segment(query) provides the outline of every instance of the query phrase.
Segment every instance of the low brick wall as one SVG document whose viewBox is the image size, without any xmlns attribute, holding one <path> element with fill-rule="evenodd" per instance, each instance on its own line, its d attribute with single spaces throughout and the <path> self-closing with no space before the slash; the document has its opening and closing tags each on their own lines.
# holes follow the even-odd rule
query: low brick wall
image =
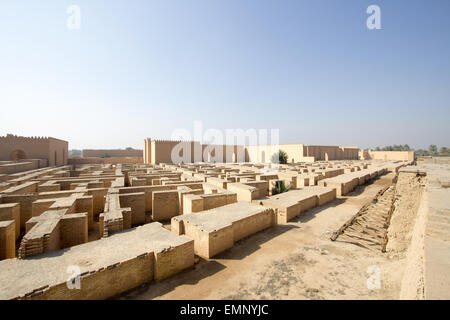
<svg viewBox="0 0 450 320">
<path fill-rule="evenodd" d="M 55 254 L 42 254 L 39 259 L 11 259 L 0 261 L 0 299 L 38 299 L 42 300 L 53 299 L 105 299 L 119 294 L 153 280 L 162 280 L 194 265 L 194 241 L 186 236 L 177 236 L 167 230 L 159 223 L 152 223 L 106 238 L 73 247 L 68 250 L 62 250 Z M 68 286 L 67 282 L 70 276 L 75 274 L 71 273 L 71 267 L 79 268 L 80 274 L 80 288 Z M 14 273 L 8 272 L 14 269 Z"/>
</svg>

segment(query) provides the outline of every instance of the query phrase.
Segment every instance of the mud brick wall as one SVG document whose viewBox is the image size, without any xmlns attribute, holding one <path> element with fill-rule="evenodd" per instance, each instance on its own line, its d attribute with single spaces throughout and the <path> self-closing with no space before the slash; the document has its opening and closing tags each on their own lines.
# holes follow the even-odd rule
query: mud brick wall
<svg viewBox="0 0 450 320">
<path fill-rule="evenodd" d="M 10 183 L 0 182 L 0 194 L 1 192 L 2 191 L 8 189 L 13 185 Z"/>
<path fill-rule="evenodd" d="M 143 224 L 146 222 L 145 209 L 145 193 L 140 191 L 139 193 L 119 194 L 119 199 L 121 208 L 131 208 L 131 225 Z"/>
<path fill-rule="evenodd" d="M 203 200 L 203 204 L 204 210 L 212 209 L 218 207 L 223 206 L 227 204 L 227 195 L 225 194 L 212 194 L 210 195 L 202 195 Z"/>
<path fill-rule="evenodd" d="M 236 193 L 237 197 L 237 201 L 245 201 L 250 202 L 258 197 L 259 193 L 257 189 L 258 188 L 253 187 L 240 183 L 228 183 L 227 188 L 227 190 L 231 192 Z"/>
<path fill-rule="evenodd" d="M 16 203 L 13 203 L 9 204 L 0 204 L 0 221 L 5 221 L 12 220 L 14 221 L 15 229 L 15 239 L 17 239 L 20 235 L 20 204 Z"/>
<path fill-rule="evenodd" d="M 133 157 L 142 157 L 143 153 L 143 150 L 133 149 L 128 150 L 124 149 L 86 149 L 82 150 L 83 157 L 102 157 L 106 154 L 107 154 L 111 157 L 118 157 L 122 158 Z"/>
<path fill-rule="evenodd" d="M 317 205 L 320 206 L 332 201 L 335 199 L 336 199 L 336 189 L 333 189 L 329 191 L 318 195 L 318 200 Z"/>
<path fill-rule="evenodd" d="M 23 299 L 36 300 L 95 300 L 106 299 L 113 296 L 134 288 L 141 284 L 149 282 L 153 280 L 154 268 L 154 255 L 150 253 L 144 256 L 121 262 L 116 265 L 106 266 L 97 270 L 86 273 L 81 276 L 80 290 L 75 289 L 69 290 L 65 282 L 33 292 L 21 298 Z"/>
<path fill-rule="evenodd" d="M 24 194 L 32 194 L 37 192 L 38 190 L 38 182 L 34 182 L 30 181 L 31 182 L 26 182 L 22 184 L 14 186 L 10 188 L 3 191 L 1 193 L 13 195 Z"/>
<path fill-rule="evenodd" d="M 39 168 L 37 163 L 33 162 L 23 162 L 19 163 L 14 163 L 2 165 L 0 165 L 0 173 L 3 174 L 11 174 L 24 171 L 27 171 Z"/>
<path fill-rule="evenodd" d="M 188 232 L 192 235 L 194 232 L 195 236 L 194 240 L 195 244 L 195 253 L 200 256 L 208 259 L 216 255 L 221 252 L 233 247 L 234 243 L 234 232 L 233 227 L 234 226 L 230 225 L 215 231 L 208 233 L 204 232 L 200 232 L 200 230 L 189 230 L 194 228 L 187 227 L 185 232 Z M 188 233 L 185 234 L 189 236 Z M 196 241 L 198 238 L 198 242 Z"/>
<path fill-rule="evenodd" d="M 90 189 L 99 188 L 110 187 L 111 183 L 107 181 L 100 181 L 98 182 L 88 182 L 87 184 L 87 188 Z"/>
<path fill-rule="evenodd" d="M 233 239 L 235 242 L 248 236 L 265 229 L 275 225 L 275 211 L 271 208 L 263 211 L 255 215 L 250 216 L 232 223 L 233 227 Z"/>
<path fill-rule="evenodd" d="M 138 235 L 138 239 L 149 241 L 150 248 L 142 247 L 142 251 L 132 258 L 126 257 L 121 258 L 120 254 L 113 259 L 107 259 L 106 264 L 103 258 L 93 262 L 94 268 L 82 266 L 81 281 L 80 289 L 69 289 L 66 282 L 67 278 L 65 272 L 66 267 L 64 254 L 56 257 L 53 263 L 57 266 L 53 272 L 60 270 L 65 275 L 57 274 L 58 280 L 54 280 L 47 285 L 39 284 L 40 288 L 27 288 L 28 293 L 15 296 L 9 298 L 28 299 L 106 299 L 154 280 L 162 280 L 194 265 L 194 241 L 185 236 L 176 239 L 168 230 L 159 231 L 147 224 L 146 235 L 153 234 L 155 236 L 146 236 L 142 238 Z M 108 244 L 109 239 L 101 239 L 101 243 L 93 242 L 78 246 L 74 249 L 79 251 L 83 249 L 93 252 L 90 259 L 95 259 L 104 246 Z M 136 229 L 124 235 L 127 246 L 134 237 L 131 233 L 140 232 Z M 114 241 L 114 237 L 109 238 Z"/>
<path fill-rule="evenodd" d="M 227 222 L 226 219 L 236 210 L 243 210 L 239 205 L 234 204 L 227 208 L 221 207 L 220 211 L 216 211 L 195 213 L 187 216 L 174 217 L 171 222 L 171 232 L 178 234 L 185 234 L 190 238 L 194 239 L 194 249 L 196 254 L 206 259 L 208 259 L 221 252 L 232 247 L 236 241 L 255 233 L 275 225 L 275 212 L 273 208 L 265 207 L 260 207 L 260 210 L 254 211 L 259 206 L 253 206 L 253 212 L 244 215 L 236 216 L 235 221 Z M 218 222 L 216 226 L 212 226 L 209 224 Z M 209 225 L 206 229 L 204 224 Z"/>
<path fill-rule="evenodd" d="M 15 246 L 16 234 L 15 236 L 16 229 L 14 220 L 10 220 L 6 221 L 0 221 L 0 260 L 14 258 L 15 256 Z"/>
<path fill-rule="evenodd" d="M 142 186 L 149 185 L 151 184 L 147 182 L 147 179 L 143 178 L 136 178 L 136 177 L 131 179 L 131 186 Z"/>
<path fill-rule="evenodd" d="M 227 192 L 226 194 L 227 200 L 227 204 L 231 204 L 237 202 L 237 194 L 235 193 Z"/>
<path fill-rule="evenodd" d="M 44 235 L 44 252 L 49 252 L 59 250 L 61 247 L 61 234 L 60 229 L 61 225 L 59 220 L 56 226 L 50 234 L 46 235 Z"/>
<path fill-rule="evenodd" d="M 179 194 L 177 190 L 170 191 L 157 191 L 153 192 L 152 203 L 152 217 L 154 221 L 159 221 L 169 219 L 180 214 L 179 203 Z"/>
<path fill-rule="evenodd" d="M 191 240 L 183 244 L 173 247 L 168 250 L 164 250 L 155 252 L 155 256 L 154 279 L 158 281 L 162 280 L 180 272 L 181 271 L 190 267 L 194 265 L 194 242 L 195 241 Z"/>
<path fill-rule="evenodd" d="M 67 300 L 93 300 L 106 299 L 124 292 L 154 280 L 162 280 L 190 267 L 194 264 L 194 245 L 192 241 L 182 245 L 163 252 L 149 252 L 125 261 L 93 271 L 82 274 L 79 290 L 75 289 L 68 289 L 66 282 L 53 286 L 46 287 L 36 291 L 32 292 L 21 298 L 25 299 L 36 300 L 62 299 Z"/>
<path fill-rule="evenodd" d="M 199 212 L 204 210 L 204 203 L 203 198 L 199 195 L 190 194 L 186 194 L 184 195 L 183 196 L 183 214 L 186 214 L 194 212 Z"/>
<path fill-rule="evenodd" d="M 93 196 L 84 196 L 77 198 L 75 201 L 75 212 L 78 213 L 87 213 L 87 218 L 89 231 L 94 229 L 93 204 Z"/>
<path fill-rule="evenodd" d="M 278 179 L 286 181 L 285 182 L 287 187 L 288 184 L 289 186 L 290 184 L 291 188 L 297 188 L 297 174 L 295 173 L 288 173 L 282 174 L 284 173 L 279 173 L 278 175 Z M 270 186 L 269 192 L 272 188 Z"/>
<path fill-rule="evenodd" d="M 28 233 L 39 221 L 39 220 L 33 217 L 26 222 L 25 233 Z"/>
<path fill-rule="evenodd" d="M 128 187 L 120 188 L 119 190 L 119 194 L 125 194 L 134 193 L 145 192 L 145 211 L 147 212 L 151 212 L 152 210 L 152 199 L 153 195 L 152 195 L 154 191 L 161 191 L 176 190 L 178 186 L 170 185 L 172 186 L 153 185 L 152 186 L 132 187 Z"/>
<path fill-rule="evenodd" d="M 228 182 L 227 180 L 214 177 L 208 177 L 206 181 L 209 183 L 210 183 L 221 188 L 226 189 L 227 187 Z"/>
<path fill-rule="evenodd" d="M 298 188 L 308 186 L 310 185 L 309 180 L 310 182 L 310 178 L 309 177 L 298 175 L 300 176 L 297 176 L 295 180 L 296 180 L 295 188 Z M 314 181 L 312 181 L 312 185 L 314 185 Z"/>
<path fill-rule="evenodd" d="M 88 242 L 88 213 L 78 213 L 76 214 L 70 214 L 64 215 L 60 222 L 60 248 L 67 248 L 76 245 Z"/>
<path fill-rule="evenodd" d="M 2 203 L 19 203 L 20 205 L 20 227 L 21 229 L 25 229 L 25 225 L 28 220 L 32 217 L 32 203 L 39 198 L 38 197 L 37 195 L 4 195 L 2 198 Z"/>
<path fill-rule="evenodd" d="M 264 197 L 269 195 L 269 185 L 268 181 L 252 181 L 250 182 L 244 182 L 244 184 L 254 187 L 258 190 L 257 195 L 254 195 L 259 198 Z"/>
<path fill-rule="evenodd" d="M 38 186 L 38 192 L 45 192 L 60 191 L 60 186 L 59 184 L 55 184 L 45 183 Z"/>
<path fill-rule="evenodd" d="M 27 232 L 21 242 L 18 252 L 19 259 L 39 254 L 46 252 L 58 250 L 60 247 L 60 220 L 66 209 L 61 210 L 57 210 L 47 211 L 38 217 L 34 217 L 27 221 L 26 226 Z"/>
<path fill-rule="evenodd" d="M 93 211 L 94 217 L 98 216 L 98 214 L 102 213 L 104 209 L 105 203 L 105 197 L 108 191 L 108 189 L 104 188 L 100 189 L 91 189 L 86 192 L 87 195 L 93 196 Z"/>
<path fill-rule="evenodd" d="M 358 186 L 359 182 L 358 178 L 354 178 L 349 181 L 344 183 L 343 186 L 342 194 L 344 195 L 350 192 L 357 186 Z"/>
<path fill-rule="evenodd" d="M 277 224 L 282 224 L 286 223 L 293 218 L 297 216 L 301 213 L 302 207 L 300 202 L 287 204 L 282 204 L 267 202 L 269 203 L 264 203 L 264 205 L 271 206 L 275 208 L 277 208 L 276 209 L 275 213 L 277 218 Z"/>
<path fill-rule="evenodd" d="M 322 171 L 322 175 L 323 174 L 325 178 L 329 178 L 334 177 L 339 175 L 344 174 L 344 169 L 328 169 L 330 170 L 326 170 Z"/>
<path fill-rule="evenodd" d="M 305 211 L 310 209 L 316 207 L 318 202 L 318 198 L 317 195 L 312 195 L 304 198 L 299 201 L 299 202 L 301 205 L 301 211 Z"/>
<path fill-rule="evenodd" d="M 184 196 L 188 194 L 196 195 L 200 195 L 204 193 L 203 192 L 202 190 L 193 190 L 189 188 L 184 186 L 181 186 L 177 188 L 179 195 L 179 210 L 180 214 L 184 213 Z"/>
<path fill-rule="evenodd" d="M 33 202 L 32 205 L 32 217 L 36 217 L 39 216 L 50 208 L 55 202 L 55 200 L 51 199 L 41 199 L 43 200 L 38 200 Z"/>
</svg>

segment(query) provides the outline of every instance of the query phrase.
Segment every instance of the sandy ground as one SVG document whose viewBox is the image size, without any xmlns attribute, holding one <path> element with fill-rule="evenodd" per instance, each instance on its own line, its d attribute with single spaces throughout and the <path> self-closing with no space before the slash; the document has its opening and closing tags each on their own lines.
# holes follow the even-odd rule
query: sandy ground
<svg viewBox="0 0 450 320">
<path fill-rule="evenodd" d="M 389 174 L 380 178 L 370 185 L 359 187 L 348 196 L 337 199 L 327 205 L 307 211 L 289 223 L 263 231 L 239 242 L 231 249 L 208 261 L 200 260 L 193 269 L 185 271 L 161 282 L 144 285 L 121 296 L 120 299 L 397 299 L 399 295 L 405 260 L 342 242 L 332 242 L 328 237 L 376 195 L 378 191 L 392 182 L 393 174 Z M 375 273 L 368 273 L 368 269 L 380 271 L 381 288 L 368 288 L 367 281 Z"/>
</svg>

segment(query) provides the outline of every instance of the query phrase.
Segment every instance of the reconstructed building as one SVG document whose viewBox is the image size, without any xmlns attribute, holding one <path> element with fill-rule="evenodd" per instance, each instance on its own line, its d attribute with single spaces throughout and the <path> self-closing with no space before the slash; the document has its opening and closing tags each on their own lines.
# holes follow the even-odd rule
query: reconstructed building
<svg viewBox="0 0 450 320">
<path fill-rule="evenodd" d="M 5 173 L 5 174 L 40 168 L 50 166 L 58 166 L 68 164 L 68 142 L 66 141 L 50 137 L 25 137 L 8 134 L 5 136 L 0 137 L 0 173 Z"/>
<path fill-rule="evenodd" d="M 138 149 L 83 149 L 82 152 L 82 156 L 85 157 L 118 157 L 122 158 L 133 157 L 142 157 L 143 151 L 144 150 Z"/>
<path fill-rule="evenodd" d="M 380 160 L 387 161 L 391 160 L 410 161 L 414 161 L 415 157 L 415 155 L 414 151 L 376 151 L 372 150 L 368 149 L 370 150 L 363 150 L 359 151 L 359 158 L 362 160 Z"/>
<path fill-rule="evenodd" d="M 152 164 L 167 163 L 174 163 L 174 159 L 173 155 L 183 157 L 184 163 L 205 162 L 230 163 L 250 162 L 253 163 L 270 163 L 272 155 L 280 150 L 287 152 L 289 163 L 340 160 L 357 160 L 359 157 L 359 150 L 357 146 L 350 147 L 328 146 L 310 146 L 301 144 L 261 145 L 248 146 L 236 145 L 220 145 L 200 144 L 199 142 L 189 141 L 154 140 L 147 138 L 144 141 L 144 149 L 143 151 L 144 163 Z M 188 156 L 180 154 L 181 150 L 190 152 Z"/>
<path fill-rule="evenodd" d="M 337 215 L 341 210 L 332 208 L 351 201 L 355 216 L 330 236 L 358 238 L 375 235 L 370 244 L 386 248 L 387 217 L 397 208 L 410 210 L 406 196 L 412 181 L 427 193 L 418 213 L 429 214 L 426 237 L 420 236 L 427 246 L 419 245 L 426 257 L 426 297 L 440 297 L 446 294 L 440 287 L 441 282 L 448 286 L 440 266 L 448 264 L 447 257 L 440 254 L 449 248 L 442 240 L 448 239 L 448 224 L 444 221 L 448 210 L 448 198 L 448 159 L 420 167 L 401 168 L 413 162 L 405 160 L 359 160 L 357 147 L 309 146 L 298 144 L 271 146 L 240 146 L 206 145 L 189 141 L 165 141 L 145 139 L 143 154 L 146 161 L 156 163 L 78 164 L 33 169 L 11 174 L 0 174 L 0 295 L 0 299 L 103 299 L 112 297 L 147 283 L 171 277 L 184 270 L 193 268 L 196 263 L 206 263 L 242 246 L 243 239 L 267 229 L 275 234 L 286 228 L 290 221 L 302 224 L 317 217 L 317 212 L 325 210 Z M 376 216 L 366 216 L 372 207 L 367 203 L 359 211 L 356 202 L 347 200 L 356 196 L 372 183 L 380 197 L 373 200 Z M 288 153 L 288 164 L 270 164 L 271 157 L 278 149 Z M 409 258 L 407 268 L 425 260 L 414 255 Z M 399 206 L 390 198 L 380 198 L 398 193 Z M 312 237 L 306 225 L 295 232 L 305 232 L 305 237 Z M 403 296 L 417 291 L 402 285 Z M 381 216 L 381 230 L 372 221 Z M 173 155 L 183 160 L 173 164 Z M 424 226 L 423 221 L 417 221 L 418 226 Z M 356 233 L 362 225 L 362 233 Z"/>
</svg>

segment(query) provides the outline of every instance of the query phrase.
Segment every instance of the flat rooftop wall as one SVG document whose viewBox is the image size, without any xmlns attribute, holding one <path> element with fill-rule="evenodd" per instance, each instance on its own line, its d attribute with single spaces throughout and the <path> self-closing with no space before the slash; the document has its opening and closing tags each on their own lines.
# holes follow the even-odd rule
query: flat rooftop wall
<svg viewBox="0 0 450 320">
<path fill-rule="evenodd" d="M 275 222 L 274 211 L 272 208 L 244 202 L 239 202 L 213 209 L 179 216 L 172 218 L 171 225 L 171 231 L 176 234 L 185 234 L 190 238 L 194 239 L 194 243 L 195 253 L 201 257 L 208 259 L 221 252 L 232 247 L 236 241 L 262 230 L 273 226 Z"/>
<path fill-rule="evenodd" d="M 83 149 L 82 152 L 82 156 L 85 157 L 102 157 L 106 155 L 110 157 L 121 157 L 119 158 L 128 157 L 142 157 L 143 155 L 143 150 L 137 149 L 129 149 L 131 150 L 123 149 Z"/>
</svg>

